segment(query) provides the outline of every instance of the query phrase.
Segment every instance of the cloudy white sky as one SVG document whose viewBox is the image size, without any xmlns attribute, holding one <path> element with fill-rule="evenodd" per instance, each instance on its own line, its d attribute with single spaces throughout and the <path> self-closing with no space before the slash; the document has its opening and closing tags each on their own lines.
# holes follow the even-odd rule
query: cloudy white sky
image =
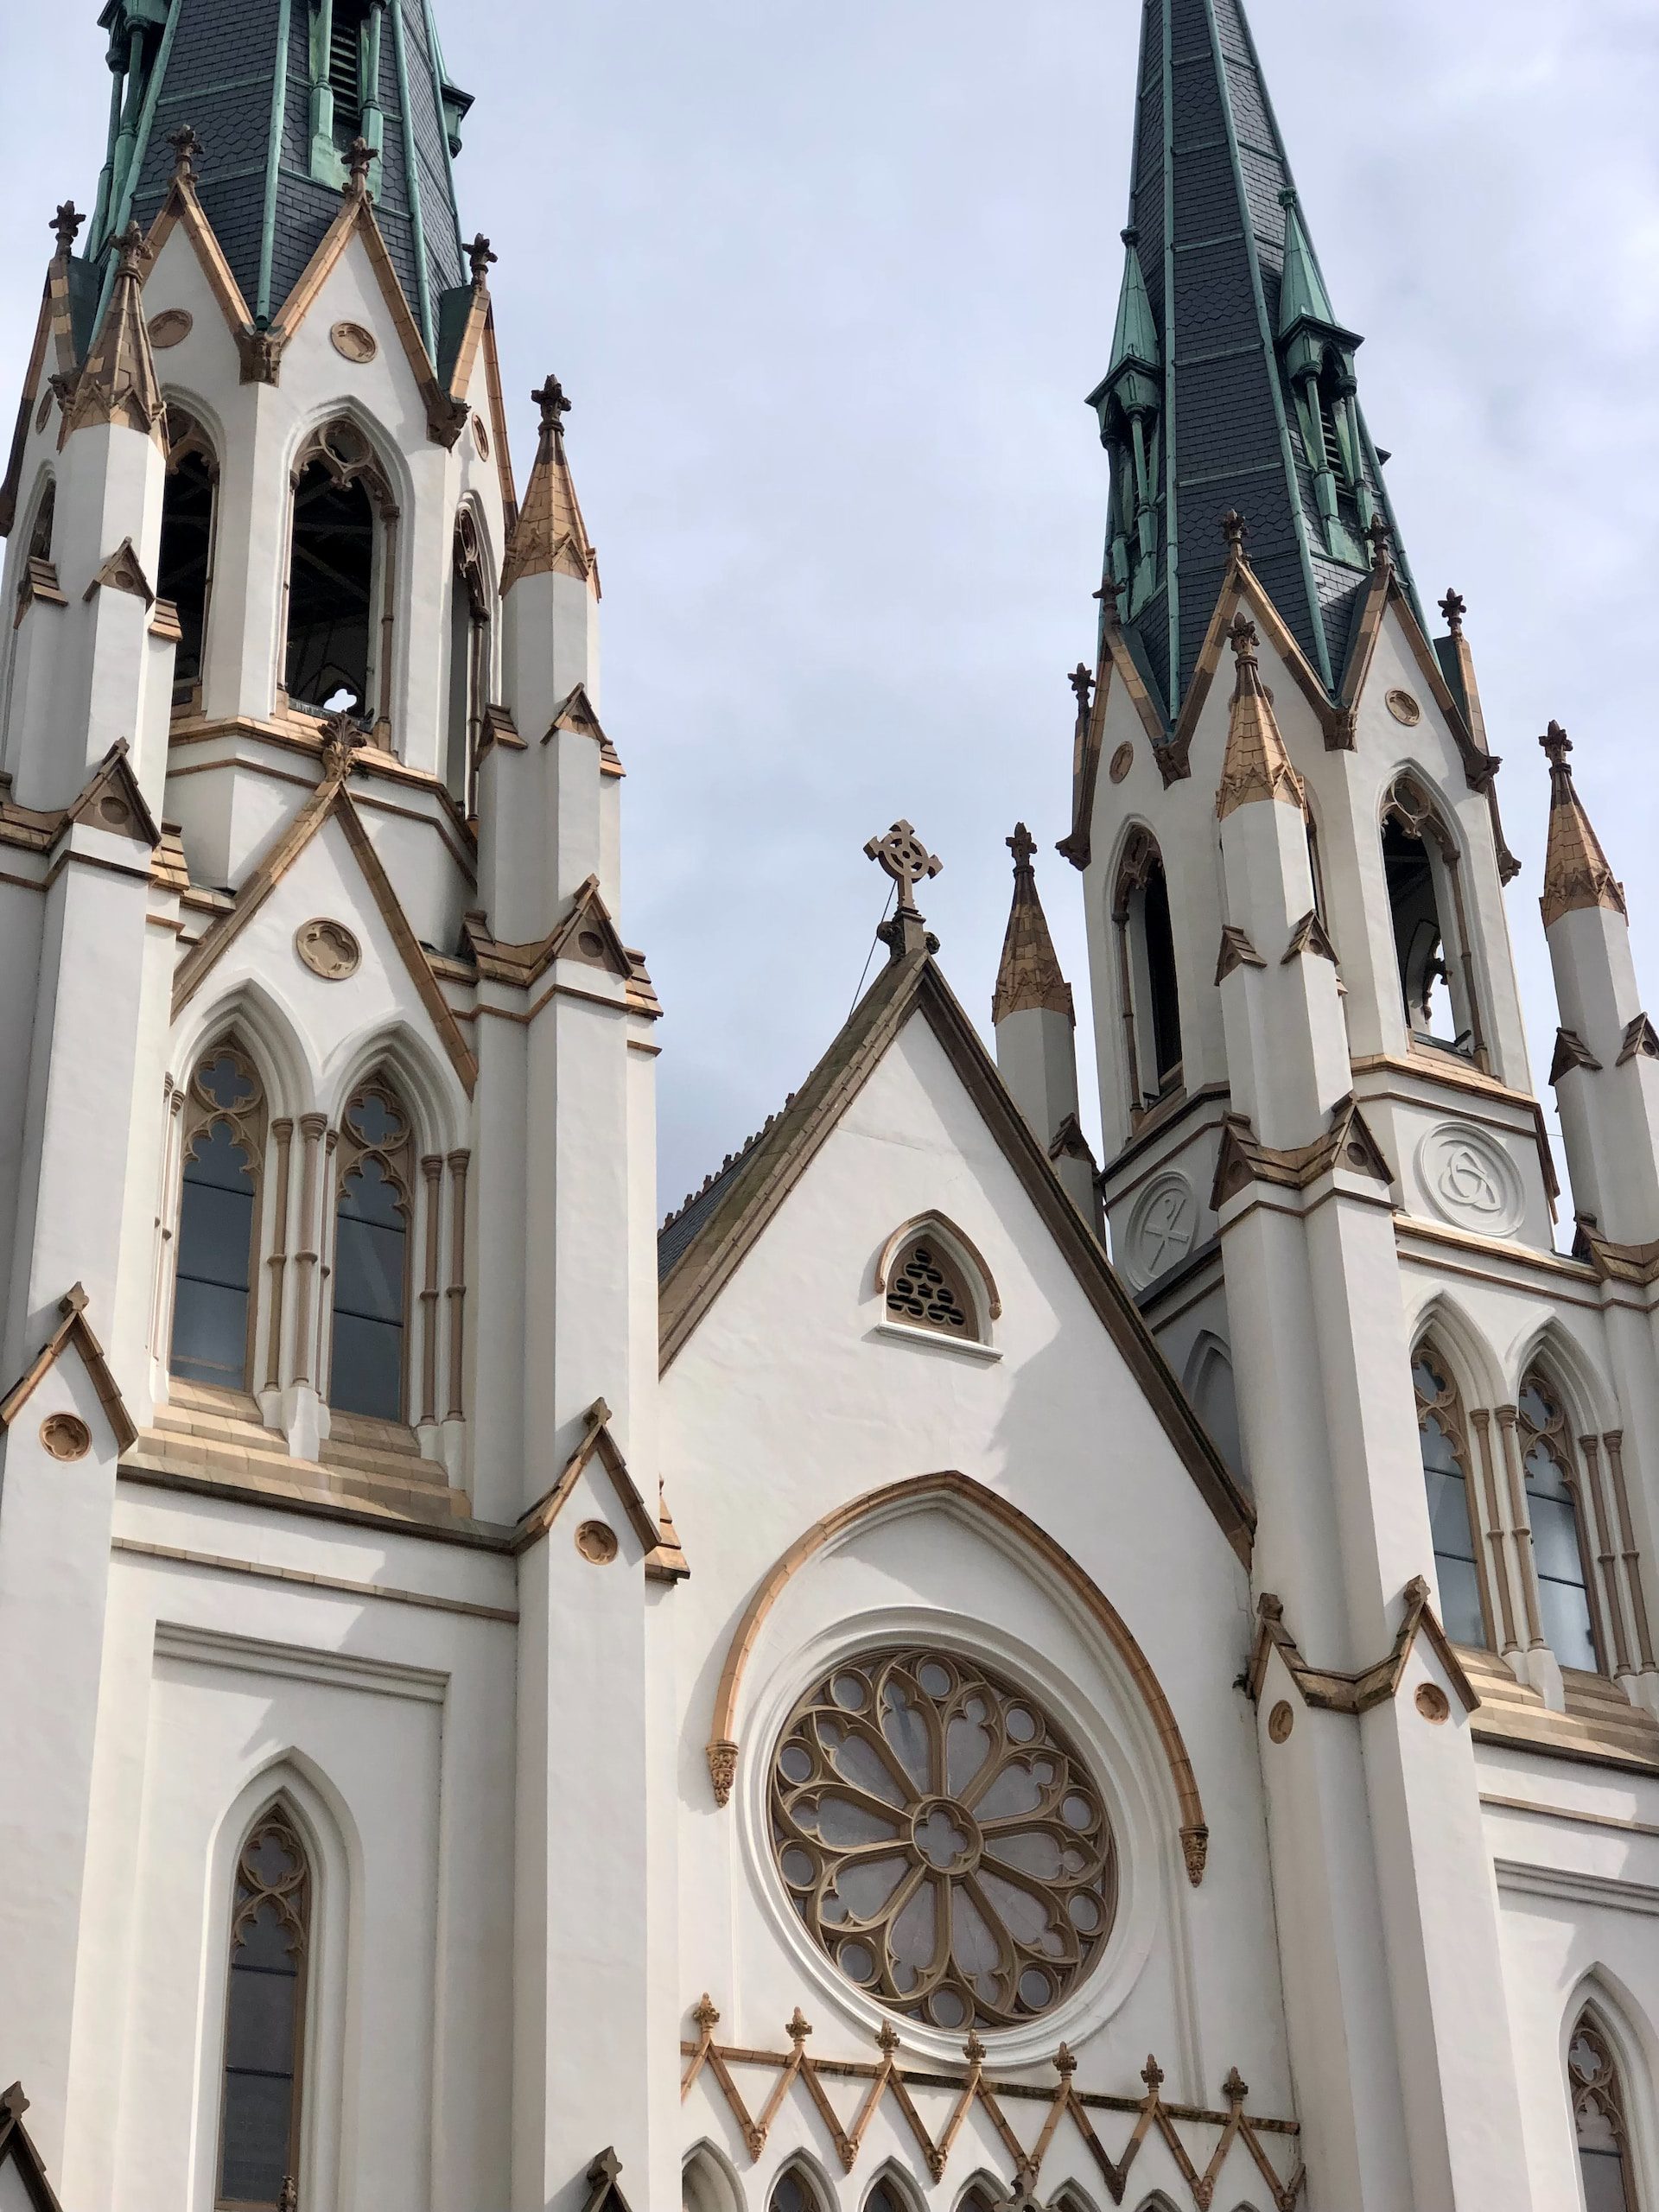
<svg viewBox="0 0 1659 2212">
<path fill-rule="evenodd" d="M 1090 652 L 1106 474 L 1084 396 L 1104 368 L 1118 279 L 1139 7 L 1118 0 L 436 0 L 450 72 L 478 95 L 460 172 L 465 226 L 486 230 L 521 471 L 530 451 L 530 388 L 550 366 L 575 398 L 569 445 L 605 581 L 606 720 L 628 767 L 625 930 L 646 952 L 662 996 L 662 1202 L 668 1206 L 794 1088 L 849 1009 L 883 901 L 863 841 L 906 814 L 947 864 L 925 901 L 955 988 L 985 1026 L 1009 887 L 1002 838 L 1023 815 L 1047 852 L 1039 877 L 1068 973 L 1084 984 L 1077 879 L 1051 851 L 1067 823 L 1071 702 L 1063 671 Z M 1548 780 L 1534 739 L 1552 714 L 1574 734 L 1581 787 L 1630 892 L 1639 963 L 1659 999 L 1659 728 L 1654 602 L 1659 551 L 1659 11 L 1645 0 L 1253 0 L 1253 28 L 1338 315 L 1365 335 L 1360 386 L 1411 556 L 1424 586 L 1465 592 L 1510 841 L 1527 865 L 1509 896 L 1540 1082 L 1555 1022 L 1536 904 Z M 6 0 L 0 95 L 0 394 L 20 382 L 55 200 L 94 188 L 106 95 L 94 0 L 39 10 Z"/>
</svg>

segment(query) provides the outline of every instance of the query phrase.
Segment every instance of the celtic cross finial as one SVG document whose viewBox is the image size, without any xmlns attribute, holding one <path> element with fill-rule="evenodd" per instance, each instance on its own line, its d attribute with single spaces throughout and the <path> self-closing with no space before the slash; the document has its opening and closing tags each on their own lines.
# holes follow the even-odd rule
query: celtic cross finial
<svg viewBox="0 0 1659 2212">
<path fill-rule="evenodd" d="M 66 257 L 72 252 L 78 234 L 86 219 L 71 199 L 60 204 L 56 209 L 50 226 L 54 232 L 59 252 Z"/>
<path fill-rule="evenodd" d="M 864 849 L 867 856 L 875 861 L 897 887 L 898 913 L 915 915 L 918 912 L 912 893 L 914 885 L 939 874 L 944 863 L 925 849 L 907 820 L 899 819 L 883 837 L 869 839 Z"/>
</svg>

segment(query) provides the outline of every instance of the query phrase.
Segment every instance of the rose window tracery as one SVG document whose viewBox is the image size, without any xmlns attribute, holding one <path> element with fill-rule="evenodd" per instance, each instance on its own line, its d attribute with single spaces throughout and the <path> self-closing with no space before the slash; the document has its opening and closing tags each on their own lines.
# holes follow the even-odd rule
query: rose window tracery
<svg viewBox="0 0 1659 2212">
<path fill-rule="evenodd" d="M 1112 1927 L 1117 1889 L 1114 1844 L 1103 1797 L 1089 1770 L 1035 1700 L 956 1654 L 911 1648 L 881 1649 L 838 1664 L 798 1703 L 774 1754 L 769 1790 L 777 1862 L 791 1903 L 813 1937 L 845 1975 L 886 2005 L 942 2029 L 1013 2026 L 1051 2010 L 1091 1968 Z"/>
</svg>

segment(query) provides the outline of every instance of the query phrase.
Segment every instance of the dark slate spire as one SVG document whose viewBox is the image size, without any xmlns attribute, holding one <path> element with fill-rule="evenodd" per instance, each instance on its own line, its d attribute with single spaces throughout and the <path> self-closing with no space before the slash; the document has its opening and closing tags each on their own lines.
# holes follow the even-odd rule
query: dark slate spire
<svg viewBox="0 0 1659 2212">
<path fill-rule="evenodd" d="M 1235 508 L 1249 518 L 1251 565 L 1315 668 L 1333 689 L 1340 680 L 1351 620 L 1371 564 L 1364 533 L 1379 508 L 1391 521 L 1376 454 L 1357 408 L 1353 359 L 1361 340 L 1336 321 L 1292 184 L 1290 171 L 1239 0 L 1144 0 L 1127 262 L 1112 364 L 1091 398 L 1113 462 L 1107 561 L 1126 638 L 1173 721 L 1183 700 L 1211 614 L 1228 554 L 1217 518 Z M 1410 588 L 1396 533 L 1395 560 Z"/>
<path fill-rule="evenodd" d="M 467 283 L 450 168 L 469 98 L 447 83 L 428 0 L 108 0 L 101 13 L 113 79 L 109 148 L 87 251 L 97 258 L 132 219 L 147 227 L 158 212 L 175 170 L 174 136 L 188 124 L 200 140 L 195 163 L 200 198 L 257 323 L 274 318 L 340 207 L 346 148 L 360 134 L 378 154 L 370 175 L 378 223 L 432 353 L 444 295 Z"/>
</svg>

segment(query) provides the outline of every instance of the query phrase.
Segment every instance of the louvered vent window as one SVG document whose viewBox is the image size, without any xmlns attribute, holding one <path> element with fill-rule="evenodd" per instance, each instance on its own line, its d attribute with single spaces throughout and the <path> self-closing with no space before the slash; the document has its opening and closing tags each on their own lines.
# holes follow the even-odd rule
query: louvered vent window
<svg viewBox="0 0 1659 2212">
<path fill-rule="evenodd" d="M 906 1246 L 890 1277 L 885 1304 L 891 1318 L 900 1324 L 933 1330 L 944 1335 L 967 1340 L 977 1338 L 973 1305 L 957 1271 L 933 1236 L 925 1233 Z"/>
<path fill-rule="evenodd" d="M 336 133 L 349 142 L 360 133 L 364 105 L 361 64 L 364 16 L 361 9 L 349 4 L 347 0 L 334 0 L 328 60 L 328 80 L 334 97 L 334 124 Z"/>
<path fill-rule="evenodd" d="M 1327 391 L 1321 388 L 1319 397 L 1319 419 L 1324 454 L 1324 466 L 1339 478 L 1345 478 L 1346 468 L 1332 400 Z"/>
</svg>

